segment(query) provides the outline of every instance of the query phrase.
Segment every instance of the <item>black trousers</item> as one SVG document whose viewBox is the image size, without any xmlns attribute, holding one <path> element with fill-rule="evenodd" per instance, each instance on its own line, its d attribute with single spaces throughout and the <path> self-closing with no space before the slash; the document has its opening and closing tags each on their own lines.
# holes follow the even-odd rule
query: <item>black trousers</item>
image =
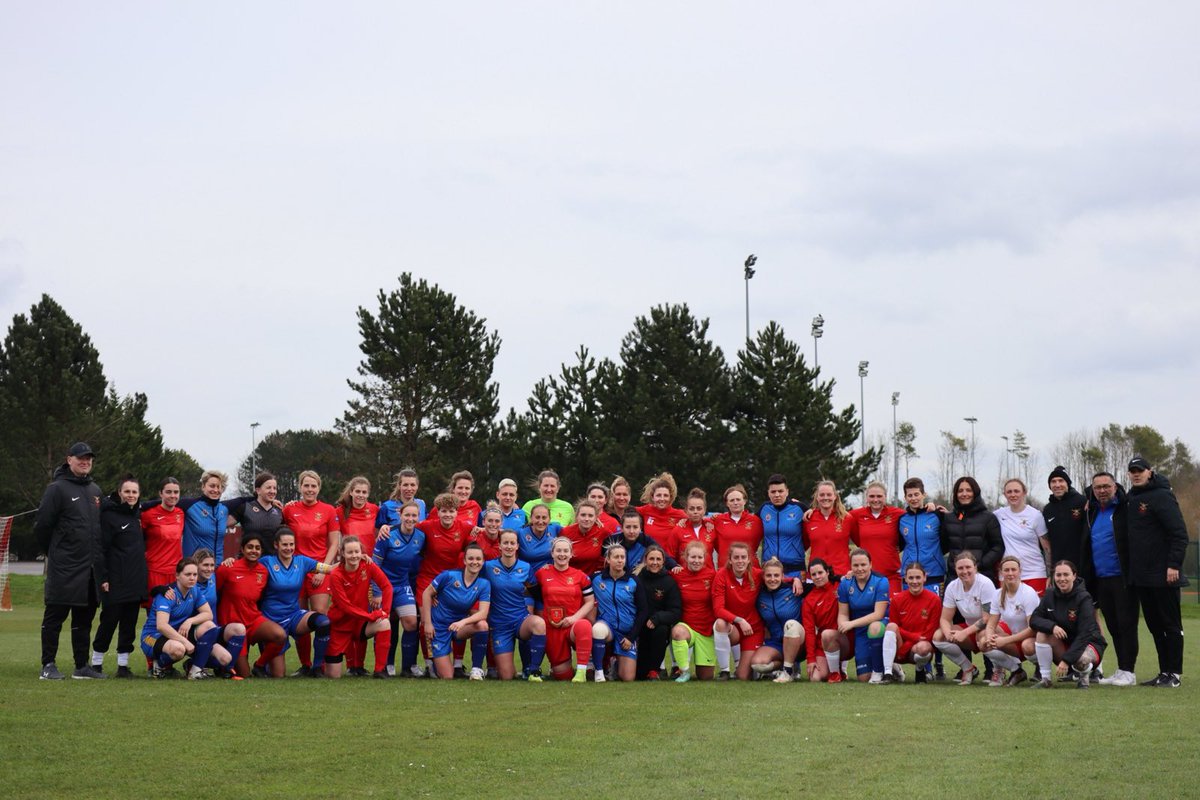
<svg viewBox="0 0 1200 800">
<path fill-rule="evenodd" d="M 1147 627 L 1153 636 L 1158 655 L 1160 673 L 1168 673 L 1181 674 L 1183 661 L 1183 636 L 1180 601 L 1180 589 L 1172 587 L 1137 587 L 1136 592 Z"/>
<path fill-rule="evenodd" d="M 672 626 L 662 626 L 652 629 L 644 628 L 637 641 L 638 651 L 636 673 L 637 679 L 644 679 L 648 673 L 659 669 L 670 641 L 671 631 Z"/>
<path fill-rule="evenodd" d="M 1123 576 L 1096 578 L 1095 596 L 1109 633 L 1118 663 L 1118 669 L 1134 673 L 1139 650 L 1138 636 L 1139 610 L 1138 597 L 1134 590 L 1126 586 Z"/>
<path fill-rule="evenodd" d="M 42 654 L 41 663 L 45 665 L 55 661 L 57 654 L 62 625 L 69 615 L 71 619 L 71 642 L 76 669 L 88 664 L 90 632 L 97 606 L 93 603 L 87 605 L 79 606 L 56 604 L 46 604 L 41 631 Z"/>
<path fill-rule="evenodd" d="M 137 600 L 123 603 L 106 603 L 101 607 L 99 621 L 92 645 L 93 651 L 103 653 L 108 651 L 114 632 L 117 632 L 117 653 L 132 653 L 137 629 L 137 623 L 141 606 Z"/>
</svg>

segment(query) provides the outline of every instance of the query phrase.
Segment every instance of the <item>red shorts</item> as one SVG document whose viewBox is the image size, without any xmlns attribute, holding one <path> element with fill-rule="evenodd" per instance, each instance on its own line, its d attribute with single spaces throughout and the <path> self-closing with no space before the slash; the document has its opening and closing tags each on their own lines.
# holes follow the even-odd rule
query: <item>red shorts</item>
<svg viewBox="0 0 1200 800">
<path fill-rule="evenodd" d="M 1033 588 L 1039 597 L 1043 596 L 1048 584 L 1048 578 L 1031 578 L 1029 579 L 1022 579 L 1022 583 Z"/>
<path fill-rule="evenodd" d="M 545 654 L 552 667 L 562 664 L 570 664 L 571 658 L 572 643 L 570 639 L 571 628 L 554 628 L 547 625 Z M 582 656 L 585 660 L 591 657 L 589 653 Z"/>
<path fill-rule="evenodd" d="M 317 573 L 321 578 L 321 582 L 319 586 L 313 588 L 311 580 L 311 575 L 305 576 L 300 595 L 300 601 L 303 608 L 305 601 L 310 597 L 316 595 L 332 595 L 331 580 L 331 573 Z"/>
<path fill-rule="evenodd" d="M 246 630 L 246 642 L 249 643 L 253 641 L 257 632 L 264 623 L 271 622 L 261 614 L 250 622 L 245 624 Z"/>
<path fill-rule="evenodd" d="M 351 652 L 351 646 L 356 640 L 363 639 L 365 628 L 368 622 L 357 617 L 350 618 L 338 625 L 331 626 L 330 640 L 327 651 L 327 656 L 339 656 Z"/>
<path fill-rule="evenodd" d="M 980 630 L 974 625 L 968 625 L 965 623 L 959 623 L 955 626 L 961 630 L 968 630 L 969 628 L 970 633 L 969 637 L 971 641 L 972 646 L 975 647 L 975 640 Z"/>
<path fill-rule="evenodd" d="M 889 584 L 889 594 L 896 594 L 905 590 L 906 586 L 901 575 L 888 575 L 887 577 Z"/>
<path fill-rule="evenodd" d="M 149 594 L 156 586 L 170 586 L 176 582 L 176 576 L 173 568 L 168 571 L 148 571 L 147 589 Z M 142 607 L 148 608 L 153 597 L 151 596 L 148 600 L 142 603 Z"/>
<path fill-rule="evenodd" d="M 895 658 L 896 662 L 911 662 L 911 654 L 915 645 L 922 641 L 920 638 L 904 638 L 902 631 L 897 642 L 897 650 Z"/>
<path fill-rule="evenodd" d="M 748 636 L 743 635 L 737 644 L 741 649 L 743 653 L 751 652 L 763 646 L 764 642 L 764 632 L 760 630 L 754 631 Z"/>
</svg>

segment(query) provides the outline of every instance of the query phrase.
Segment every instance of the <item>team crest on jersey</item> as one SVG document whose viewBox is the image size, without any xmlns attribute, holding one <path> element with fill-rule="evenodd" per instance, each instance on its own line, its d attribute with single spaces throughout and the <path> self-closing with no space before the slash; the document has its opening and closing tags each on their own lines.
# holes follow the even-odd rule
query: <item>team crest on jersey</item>
<svg viewBox="0 0 1200 800">
<path fill-rule="evenodd" d="M 707 579 L 703 581 L 706 590 L 711 589 L 712 581 Z"/>
<path fill-rule="evenodd" d="M 460 581 L 456 580 L 453 584 L 455 588 L 461 588 L 462 585 Z"/>
<path fill-rule="evenodd" d="M 1069 622 L 1075 622 L 1077 619 L 1077 611 L 1074 609 L 1069 609 L 1067 613 L 1067 618 Z"/>
<path fill-rule="evenodd" d="M 892 521 L 892 517 L 890 514 L 886 515 L 885 514 L 883 521 L 890 524 Z"/>
<path fill-rule="evenodd" d="M 261 585 L 262 584 L 264 583 L 264 575 L 260 573 L 256 573 L 256 579 L 257 583 Z"/>
<path fill-rule="evenodd" d="M 92 498 L 93 502 L 94 505 L 98 507 L 100 504 L 100 496 L 96 496 Z"/>
<path fill-rule="evenodd" d="M 704 537 L 704 541 L 707 543 L 711 543 L 713 539 L 713 534 L 711 533 L 707 533 Z"/>
<path fill-rule="evenodd" d="M 771 522 L 773 519 L 773 514 L 770 512 L 766 512 L 763 517 L 764 522 Z"/>
<path fill-rule="evenodd" d="M 1082 514 L 1082 509 L 1072 509 L 1072 518 L 1077 519 L 1081 518 Z"/>
<path fill-rule="evenodd" d="M 252 511 L 255 512 L 260 512 L 263 510 L 257 505 L 252 505 Z"/>
<path fill-rule="evenodd" d="M 530 534 L 526 534 L 525 539 L 526 543 L 531 543 L 532 541 L 532 535 Z"/>
<path fill-rule="evenodd" d="M 200 511 L 202 516 L 206 518 L 210 516 L 209 513 L 208 509 L 204 508 L 203 507 Z"/>
<path fill-rule="evenodd" d="M 1144 514 L 1148 512 L 1148 504 L 1144 502 L 1139 503 L 1139 513 Z"/>
<path fill-rule="evenodd" d="M 606 589 L 606 585 L 605 582 L 601 581 L 599 583 L 599 588 L 602 590 Z"/>
<path fill-rule="evenodd" d="M 493 574 L 499 575 L 501 571 L 499 567 L 500 566 L 494 566 L 493 569 Z"/>
<path fill-rule="evenodd" d="M 660 589 L 656 589 L 654 592 L 654 598 L 657 600 L 662 600 L 665 596 L 664 590 Z"/>
<path fill-rule="evenodd" d="M 927 609 L 921 609 L 920 614 L 922 619 L 928 619 L 929 615 L 929 610 Z"/>
<path fill-rule="evenodd" d="M 272 565 L 272 570 L 276 572 L 280 572 L 280 567 L 277 563 Z"/>
<path fill-rule="evenodd" d="M 568 576 L 565 581 L 568 585 L 572 585 L 574 584 L 574 580 L 573 576 Z"/>
<path fill-rule="evenodd" d="M 320 511 L 314 513 L 314 520 L 317 522 L 321 522 L 322 518 L 322 512 L 318 512 Z"/>
<path fill-rule="evenodd" d="M 747 530 L 751 530 L 753 527 L 751 521 L 747 520 L 744 524 L 744 526 Z"/>
<path fill-rule="evenodd" d="M 841 533 L 842 531 L 842 524 L 840 523 L 836 523 L 834 529 L 836 533 Z"/>
</svg>

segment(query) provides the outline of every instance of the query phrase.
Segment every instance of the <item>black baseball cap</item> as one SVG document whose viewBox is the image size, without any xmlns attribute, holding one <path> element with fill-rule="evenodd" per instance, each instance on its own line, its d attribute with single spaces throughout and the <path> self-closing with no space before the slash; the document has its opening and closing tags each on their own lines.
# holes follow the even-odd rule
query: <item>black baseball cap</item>
<svg viewBox="0 0 1200 800">
<path fill-rule="evenodd" d="M 77 457 L 94 456 L 94 452 L 89 445 L 83 442 L 77 442 L 71 446 L 68 452 L 68 456 Z"/>
<path fill-rule="evenodd" d="M 1129 463 L 1127 469 L 1132 472 L 1135 471 L 1147 471 L 1152 468 L 1146 459 L 1140 456 L 1135 456 Z"/>
</svg>

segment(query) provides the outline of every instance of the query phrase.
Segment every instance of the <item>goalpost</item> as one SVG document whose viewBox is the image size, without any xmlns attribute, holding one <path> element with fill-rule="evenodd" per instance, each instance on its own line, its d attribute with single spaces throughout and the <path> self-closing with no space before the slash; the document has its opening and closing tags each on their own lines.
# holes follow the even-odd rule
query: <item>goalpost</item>
<svg viewBox="0 0 1200 800">
<path fill-rule="evenodd" d="M 12 607 L 9 576 L 10 572 L 9 565 L 11 532 L 13 520 L 13 516 L 0 516 L 0 611 L 11 611 Z"/>
</svg>

